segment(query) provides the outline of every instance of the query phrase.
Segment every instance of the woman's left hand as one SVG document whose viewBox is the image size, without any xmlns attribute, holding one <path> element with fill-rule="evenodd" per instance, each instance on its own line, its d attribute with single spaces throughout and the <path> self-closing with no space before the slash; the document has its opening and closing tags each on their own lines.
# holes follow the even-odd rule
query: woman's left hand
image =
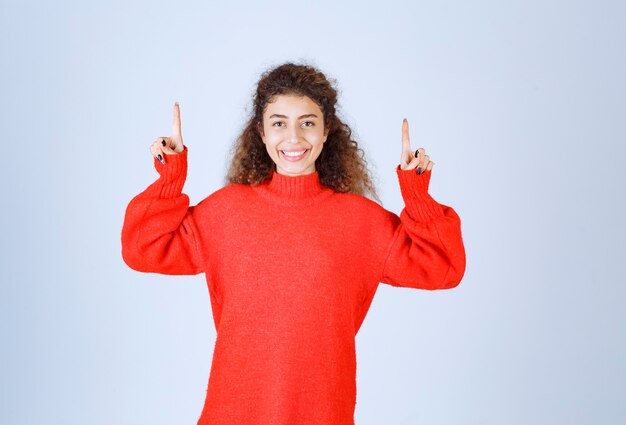
<svg viewBox="0 0 626 425">
<path fill-rule="evenodd" d="M 420 174 L 425 171 L 431 171 L 435 162 L 430 161 L 430 157 L 425 154 L 425 148 L 420 148 L 415 151 L 412 150 L 410 144 L 408 121 L 405 117 L 402 126 L 402 150 L 400 166 L 401 170 L 409 170 L 416 169 L 416 173 Z"/>
</svg>

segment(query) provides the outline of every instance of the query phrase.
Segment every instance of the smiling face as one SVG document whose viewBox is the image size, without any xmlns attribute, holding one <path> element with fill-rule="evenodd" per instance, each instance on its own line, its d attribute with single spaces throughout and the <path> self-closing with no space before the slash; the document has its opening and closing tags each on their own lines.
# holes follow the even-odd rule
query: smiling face
<svg viewBox="0 0 626 425">
<path fill-rule="evenodd" d="M 319 106 L 307 96 L 286 94 L 275 96 L 272 102 L 268 103 L 263 115 L 263 123 L 258 123 L 258 130 L 269 155 L 276 165 L 276 171 L 281 174 L 293 176 L 309 174 L 315 172 L 315 162 L 321 152 L 329 132 L 324 128 L 323 114 Z"/>
</svg>

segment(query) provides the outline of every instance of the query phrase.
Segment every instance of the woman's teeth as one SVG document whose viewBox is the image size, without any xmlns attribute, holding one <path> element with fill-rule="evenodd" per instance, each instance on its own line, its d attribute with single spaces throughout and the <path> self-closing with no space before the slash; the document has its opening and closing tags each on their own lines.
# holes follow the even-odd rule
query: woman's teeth
<svg viewBox="0 0 626 425">
<path fill-rule="evenodd" d="M 289 156 L 300 156 L 305 151 L 293 151 L 289 152 L 287 151 L 283 151 L 283 153 Z"/>
<path fill-rule="evenodd" d="M 281 151 L 287 160 L 298 160 L 302 158 L 306 152 L 308 150 L 304 149 L 306 150 L 296 151 Z"/>
</svg>

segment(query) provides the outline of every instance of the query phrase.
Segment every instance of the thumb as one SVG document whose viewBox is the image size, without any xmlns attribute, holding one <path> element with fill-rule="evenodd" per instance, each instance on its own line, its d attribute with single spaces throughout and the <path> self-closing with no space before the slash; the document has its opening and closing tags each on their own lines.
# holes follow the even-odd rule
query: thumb
<svg viewBox="0 0 626 425">
<path fill-rule="evenodd" d="M 170 147 L 170 145 L 169 143 L 161 148 L 164 153 L 169 155 L 173 155 L 179 153 Z"/>
</svg>

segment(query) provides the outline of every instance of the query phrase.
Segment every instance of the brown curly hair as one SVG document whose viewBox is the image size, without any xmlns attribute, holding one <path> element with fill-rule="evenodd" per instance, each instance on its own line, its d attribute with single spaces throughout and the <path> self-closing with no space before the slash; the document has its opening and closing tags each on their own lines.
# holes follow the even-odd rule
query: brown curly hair
<svg viewBox="0 0 626 425">
<path fill-rule="evenodd" d="M 315 169 L 319 172 L 320 183 L 338 192 L 348 192 L 365 196 L 369 193 L 377 203 L 382 204 L 378 196 L 368 170 L 364 152 L 352 138 L 352 131 L 349 126 L 341 121 L 336 112 L 337 91 L 326 76 L 313 66 L 288 62 L 263 72 L 257 84 L 250 118 L 230 150 L 232 159 L 225 180 L 225 184 L 245 184 L 256 185 L 269 179 L 276 166 L 268 153 L 259 133 L 257 124 L 263 122 L 263 112 L 276 95 L 291 94 L 307 96 L 319 106 L 322 112 L 325 129 L 330 129 L 322 150 L 315 162 Z"/>
</svg>

